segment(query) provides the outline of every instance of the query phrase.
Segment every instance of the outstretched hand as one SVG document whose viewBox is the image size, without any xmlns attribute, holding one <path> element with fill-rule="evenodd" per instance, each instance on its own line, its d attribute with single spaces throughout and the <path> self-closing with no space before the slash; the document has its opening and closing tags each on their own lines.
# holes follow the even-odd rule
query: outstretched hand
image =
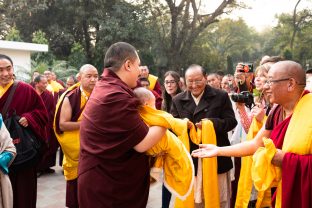
<svg viewBox="0 0 312 208">
<path fill-rule="evenodd" d="M 216 145 L 208 144 L 199 144 L 199 146 L 200 148 L 196 150 L 192 151 L 192 156 L 194 157 L 203 158 L 207 158 L 214 157 L 218 156 L 218 147 Z"/>
</svg>

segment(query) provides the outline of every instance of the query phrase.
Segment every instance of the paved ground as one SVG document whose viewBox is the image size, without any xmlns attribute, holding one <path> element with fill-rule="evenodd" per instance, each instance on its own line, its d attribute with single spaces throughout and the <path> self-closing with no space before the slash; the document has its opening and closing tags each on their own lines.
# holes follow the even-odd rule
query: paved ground
<svg viewBox="0 0 312 208">
<path fill-rule="evenodd" d="M 62 174 L 62 167 L 57 166 L 52 168 L 56 170 L 56 173 L 43 175 L 38 178 L 38 185 L 37 204 L 37 208 L 65 208 L 65 192 L 66 186 L 64 177 Z M 161 183 L 156 183 L 151 186 L 147 208 L 161 208 Z"/>
</svg>

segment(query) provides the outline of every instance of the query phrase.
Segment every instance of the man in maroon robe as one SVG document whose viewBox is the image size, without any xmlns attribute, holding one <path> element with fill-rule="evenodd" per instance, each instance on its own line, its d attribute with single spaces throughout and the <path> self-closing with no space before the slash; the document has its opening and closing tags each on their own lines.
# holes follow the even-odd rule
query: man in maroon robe
<svg viewBox="0 0 312 208">
<path fill-rule="evenodd" d="M 25 127 L 29 127 L 37 137 L 43 141 L 46 141 L 46 126 L 48 122 L 48 116 L 47 111 L 41 98 L 30 85 L 20 81 L 18 84 L 10 105 L 7 112 L 10 117 L 15 110 L 17 115 L 21 117 L 19 121 L 20 124 Z M 37 175 L 35 166 L 30 167 L 26 167 L 20 170 L 10 170 L 9 176 L 12 184 L 13 192 L 14 208 L 36 208 L 37 184 Z M 0 111 L 2 111 L 13 85 L 13 63 L 10 57 L 0 54 Z"/>
<path fill-rule="evenodd" d="M 49 119 L 49 123 L 46 127 L 47 132 L 48 146 L 38 166 L 37 170 L 41 176 L 41 174 L 49 173 L 53 173 L 56 171 L 53 169 L 50 168 L 56 165 L 56 155 L 59 145 L 54 133 L 53 128 L 53 124 L 55 109 L 55 101 L 51 92 L 49 92 L 46 88 L 48 84 L 47 79 L 46 77 L 42 75 L 38 75 L 38 76 L 34 78 L 34 83 L 36 92 L 39 94 L 43 101 L 48 113 Z"/>
<path fill-rule="evenodd" d="M 138 111 L 139 101 L 135 96 L 132 90 L 137 84 L 137 80 L 140 73 L 139 67 L 140 61 L 136 50 L 132 45 L 123 42 L 119 42 L 112 45 L 106 53 L 104 61 L 104 71 L 102 75 L 102 79 L 98 81 L 85 108 L 81 124 L 80 137 L 80 154 L 78 172 L 78 198 L 80 207 L 100 207 L 111 208 L 116 207 L 139 208 L 145 208 L 147 203 L 149 188 L 149 168 L 148 157 L 143 153 L 158 142 L 165 133 L 165 129 L 157 126 L 147 127 L 141 119 Z"/>
</svg>

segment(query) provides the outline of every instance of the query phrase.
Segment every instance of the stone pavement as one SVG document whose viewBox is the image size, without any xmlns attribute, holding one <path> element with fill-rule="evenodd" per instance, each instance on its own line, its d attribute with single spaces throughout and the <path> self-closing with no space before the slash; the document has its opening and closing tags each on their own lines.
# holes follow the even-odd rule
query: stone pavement
<svg viewBox="0 0 312 208">
<path fill-rule="evenodd" d="M 62 174 L 62 169 L 60 166 L 56 166 L 51 168 L 56 169 L 55 173 L 42 175 L 38 178 L 37 203 L 37 208 L 65 208 L 65 199 L 66 185 L 64 177 Z M 156 183 L 151 185 L 147 207 L 148 208 L 161 208 L 161 191 L 162 183 Z"/>
</svg>

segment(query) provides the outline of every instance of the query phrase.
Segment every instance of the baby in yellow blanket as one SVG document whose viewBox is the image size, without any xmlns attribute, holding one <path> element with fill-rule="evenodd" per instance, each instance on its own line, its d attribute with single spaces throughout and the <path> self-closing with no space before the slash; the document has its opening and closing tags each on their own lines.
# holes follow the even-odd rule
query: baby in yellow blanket
<svg viewBox="0 0 312 208">
<path fill-rule="evenodd" d="M 164 184 L 171 193 L 177 197 L 183 200 L 189 195 L 192 190 L 194 178 L 194 167 L 189 153 L 183 144 L 176 135 L 180 135 L 187 132 L 188 121 L 174 118 L 172 115 L 164 111 L 156 110 L 155 105 L 155 97 L 152 92 L 145 88 L 140 87 L 135 89 L 134 92 L 142 104 L 139 109 L 139 113 L 146 124 L 151 126 L 156 125 L 165 127 L 173 131 L 175 134 L 168 130 L 161 140 L 156 145 L 146 152 L 147 155 L 156 157 L 156 160 L 163 160 L 162 165 L 164 172 Z"/>
</svg>

